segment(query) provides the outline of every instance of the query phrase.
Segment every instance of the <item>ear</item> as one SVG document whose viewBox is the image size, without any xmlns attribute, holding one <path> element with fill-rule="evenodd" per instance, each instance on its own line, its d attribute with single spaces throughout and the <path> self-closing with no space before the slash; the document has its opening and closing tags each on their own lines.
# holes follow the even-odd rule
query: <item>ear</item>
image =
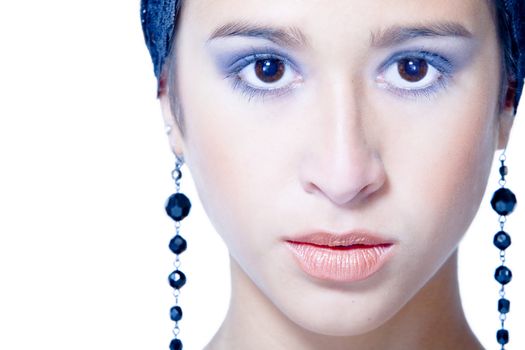
<svg viewBox="0 0 525 350">
<path fill-rule="evenodd" d="M 498 151 L 506 148 L 510 137 L 510 133 L 515 117 L 514 100 L 516 92 L 516 81 L 509 81 L 509 82 L 505 98 L 503 102 L 503 105 L 499 114 L 498 123 L 497 123 L 499 128 L 498 135 Z"/>
<path fill-rule="evenodd" d="M 185 145 L 183 137 L 177 120 L 180 120 L 181 114 L 180 108 L 174 108 L 177 110 L 173 110 L 170 101 L 169 90 L 165 88 L 161 88 L 159 92 L 158 96 L 165 125 L 166 125 L 167 134 L 170 145 L 172 151 L 176 156 L 180 158 L 184 158 L 185 150 Z"/>
</svg>

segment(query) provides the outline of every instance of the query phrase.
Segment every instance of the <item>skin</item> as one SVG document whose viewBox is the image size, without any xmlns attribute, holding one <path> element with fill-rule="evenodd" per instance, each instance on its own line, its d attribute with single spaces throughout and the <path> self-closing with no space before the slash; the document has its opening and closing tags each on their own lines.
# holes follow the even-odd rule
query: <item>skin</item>
<svg viewBox="0 0 525 350">
<path fill-rule="evenodd" d="M 439 0 L 330 1 L 308 0 L 232 0 L 190 0 L 184 4 L 177 33 L 176 62 L 171 62 L 174 84 L 161 92 L 160 99 L 166 123 L 174 126 L 169 136 L 174 153 L 185 159 L 209 219 L 229 247 L 232 279 L 232 295 L 227 317 L 205 350 L 246 349 L 302 350 L 325 349 L 482 349 L 463 316 L 457 281 L 457 246 L 480 206 L 495 152 L 507 146 L 513 119 L 511 102 L 498 109 L 501 56 L 495 27 L 488 5 L 484 0 L 445 1 Z M 381 270 L 364 281 L 341 283 L 315 280 L 301 271 L 283 241 L 286 236 L 309 230 L 340 232 L 365 228 L 396 242 L 394 255 Z M 292 73 L 298 79 L 293 87 L 279 95 L 251 98 L 232 86 L 219 67 L 217 57 L 238 48 L 262 47 L 279 48 L 295 59 L 302 71 Z M 446 85 L 427 97 L 405 97 L 387 88 L 376 72 L 381 63 L 396 52 L 419 45 L 454 56 L 457 67 Z M 413 39 L 398 45 L 379 48 L 370 46 L 371 33 L 395 25 L 401 26 L 444 21 L 459 23 L 472 33 L 472 38 L 434 37 Z M 263 39 L 231 37 L 207 40 L 215 29 L 228 22 L 238 20 L 278 27 L 295 26 L 308 40 L 309 45 L 286 49 Z M 169 93 L 176 95 L 179 107 L 171 108 Z M 184 133 L 174 121 L 184 118 Z"/>
</svg>

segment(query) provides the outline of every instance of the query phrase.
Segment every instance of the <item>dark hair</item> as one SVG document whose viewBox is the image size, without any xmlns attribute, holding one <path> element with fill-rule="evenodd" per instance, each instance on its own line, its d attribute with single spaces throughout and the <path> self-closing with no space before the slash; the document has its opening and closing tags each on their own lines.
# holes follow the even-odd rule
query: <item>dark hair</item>
<svg viewBox="0 0 525 350">
<path fill-rule="evenodd" d="M 504 78 L 501 83 L 501 92 L 503 99 L 500 98 L 500 103 L 503 103 L 507 88 L 513 90 L 514 94 L 514 113 L 516 113 L 523 88 L 525 71 L 525 4 L 524 0 L 488 0 L 494 3 L 495 17 L 500 44 L 503 53 L 504 73 Z"/>
<path fill-rule="evenodd" d="M 502 108 L 505 97 L 509 88 L 514 94 L 514 114 L 516 112 L 523 88 L 525 72 L 525 0 L 487 0 L 494 5 L 494 15 L 503 56 L 503 78 L 501 84 L 500 108 Z M 171 52 L 179 16 L 183 0 L 141 0 L 141 19 L 145 40 L 153 62 L 155 75 L 158 81 L 158 91 L 160 92 L 165 82 L 163 78 L 165 62 L 172 56 Z"/>
</svg>

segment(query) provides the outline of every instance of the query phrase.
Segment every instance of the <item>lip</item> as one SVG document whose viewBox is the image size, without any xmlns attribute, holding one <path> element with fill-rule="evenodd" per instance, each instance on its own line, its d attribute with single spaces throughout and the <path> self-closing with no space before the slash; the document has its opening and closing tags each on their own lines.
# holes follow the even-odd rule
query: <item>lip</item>
<svg viewBox="0 0 525 350">
<path fill-rule="evenodd" d="M 387 261 L 393 254 L 393 247 L 395 242 L 364 230 L 360 230 L 339 234 L 332 234 L 324 232 L 312 232 L 284 239 L 286 244 L 293 254 L 296 261 L 301 269 L 310 276 L 324 280 L 340 282 L 354 282 L 363 280 L 368 278 L 381 269 Z"/>
</svg>

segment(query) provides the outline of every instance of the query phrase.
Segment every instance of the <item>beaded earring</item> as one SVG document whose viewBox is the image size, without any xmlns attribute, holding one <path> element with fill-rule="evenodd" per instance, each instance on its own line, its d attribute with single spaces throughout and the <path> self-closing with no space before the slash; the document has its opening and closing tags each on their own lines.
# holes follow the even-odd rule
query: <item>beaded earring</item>
<svg viewBox="0 0 525 350">
<path fill-rule="evenodd" d="M 509 340 L 509 332 L 504 327 L 506 316 L 510 309 L 510 301 L 505 298 L 505 285 L 511 281 L 512 277 L 511 270 L 505 266 L 505 260 L 506 250 L 511 244 L 511 238 L 509 234 L 503 230 L 504 225 L 506 221 L 506 215 L 512 213 L 517 203 L 516 196 L 509 189 L 504 187 L 506 183 L 505 177 L 508 173 L 508 169 L 504 163 L 506 159 L 505 149 L 499 157 L 501 164 L 499 171 L 501 177 L 499 181 L 501 188 L 495 191 L 491 200 L 491 206 L 499 215 L 500 230 L 495 235 L 493 241 L 494 245 L 500 250 L 500 257 L 501 265 L 495 270 L 495 279 L 502 285 L 499 292 L 498 309 L 500 314 L 501 328 L 497 331 L 496 338 L 502 350 Z"/>
<path fill-rule="evenodd" d="M 167 200 L 165 204 L 166 213 L 175 221 L 175 227 L 176 231 L 175 235 L 171 240 L 169 244 L 169 248 L 176 256 L 174 264 L 175 270 L 169 275 L 168 280 L 171 287 L 174 288 L 175 304 L 170 311 L 170 319 L 176 323 L 173 330 L 174 337 L 170 344 L 170 350 L 182 350 L 183 346 L 182 342 L 178 337 L 180 330 L 178 324 L 182 317 L 182 309 L 178 304 L 180 292 L 180 288 L 184 286 L 186 282 L 186 277 L 184 273 L 179 270 L 180 264 L 179 255 L 187 249 L 187 241 L 179 234 L 180 226 L 180 221 L 188 215 L 191 207 L 190 201 L 184 194 L 180 193 L 180 182 L 182 174 L 180 169 L 184 163 L 183 159 L 177 157 L 176 165 L 171 174 L 176 186 L 176 193 L 172 194 Z"/>
</svg>

